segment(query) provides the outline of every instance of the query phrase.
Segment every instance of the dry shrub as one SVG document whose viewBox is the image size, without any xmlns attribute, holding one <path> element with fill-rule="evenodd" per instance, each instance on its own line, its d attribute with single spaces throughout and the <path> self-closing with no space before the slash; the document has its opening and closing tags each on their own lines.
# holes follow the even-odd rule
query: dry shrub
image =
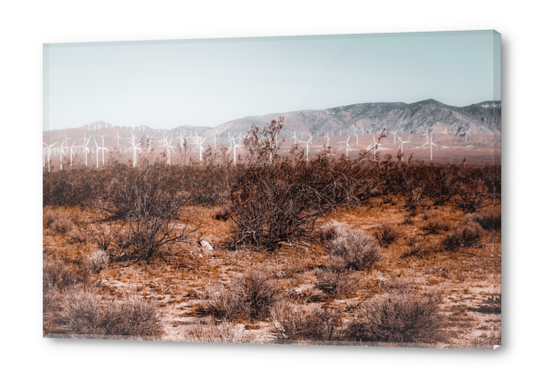
<svg viewBox="0 0 542 379">
<path fill-rule="evenodd" d="M 398 239 L 399 235 L 396 229 L 392 226 L 388 224 L 384 224 L 376 228 L 375 234 L 375 238 L 377 239 L 381 246 L 387 247 Z"/>
<path fill-rule="evenodd" d="M 360 230 L 349 230 L 331 242 L 330 254 L 343 260 L 345 265 L 345 269 L 347 269 L 362 271 L 369 268 L 375 263 L 381 260 L 382 256 L 379 246 L 375 243 L 373 239 L 365 234 Z"/>
<path fill-rule="evenodd" d="M 271 308 L 279 298 L 280 291 L 276 286 L 269 273 L 258 270 L 251 270 L 241 276 L 232 279 L 231 283 L 216 290 L 209 295 L 209 299 L 206 304 L 208 312 L 215 317 L 222 320 L 235 321 L 239 319 L 261 319 L 268 316 Z"/>
<path fill-rule="evenodd" d="M 233 323 L 225 322 L 217 325 L 212 324 L 210 325 L 198 325 L 187 328 L 183 331 L 180 337 L 182 341 L 191 342 L 223 343 L 260 343 L 264 342 L 262 338 L 254 336 L 253 335 L 242 330 Z"/>
<path fill-rule="evenodd" d="M 273 321 L 271 333 L 274 340 L 279 343 L 301 341 L 305 340 L 322 342 L 339 341 L 343 338 L 341 327 L 341 319 L 340 315 L 337 311 L 320 308 L 316 308 L 312 310 L 305 311 L 300 307 L 282 303 L 272 310 L 272 321 Z"/>
<path fill-rule="evenodd" d="M 287 257 L 284 262 L 282 266 L 282 278 L 294 278 L 297 274 L 301 274 L 307 270 L 308 263 L 306 258 L 296 257 Z"/>
<path fill-rule="evenodd" d="M 439 305 L 441 301 L 441 297 L 433 294 L 422 297 L 409 294 L 387 294 L 378 296 L 371 300 L 356 314 L 354 319 L 347 327 L 346 333 L 351 340 L 369 342 L 424 343 L 433 342 L 440 332 L 442 325 L 442 318 L 439 314 Z"/>
<path fill-rule="evenodd" d="M 450 227 L 449 223 L 442 219 L 437 212 L 425 212 L 423 216 L 423 220 L 422 229 L 429 234 L 438 234 L 441 232 L 445 232 L 449 231 Z"/>
<path fill-rule="evenodd" d="M 64 299 L 62 312 L 65 333 L 69 334 L 113 337 L 117 336 L 144 337 L 159 337 L 163 333 L 161 321 L 158 316 L 158 304 L 152 301 L 144 300 L 138 297 L 132 296 L 123 301 L 110 301 L 103 304 L 98 294 L 92 289 L 77 288 L 67 293 Z"/>
<path fill-rule="evenodd" d="M 466 213 L 475 213 L 485 205 L 489 200 L 489 192 L 487 186 L 480 180 L 473 180 L 466 183 L 459 183 L 457 186 L 456 196 L 454 198 L 456 207 Z"/>
<path fill-rule="evenodd" d="M 475 213 L 467 214 L 463 219 L 463 224 L 478 223 L 483 229 L 488 230 L 501 230 L 501 213 L 495 214 L 488 212 L 484 212 L 482 213 Z"/>
<path fill-rule="evenodd" d="M 322 225 L 318 231 L 319 237 L 322 242 L 330 241 L 345 233 L 349 228 L 347 224 L 340 222 L 334 220 L 323 225 Z"/>
<path fill-rule="evenodd" d="M 469 223 L 465 225 L 456 229 L 443 240 L 442 244 L 445 249 L 451 251 L 455 251 L 461 248 L 476 247 L 480 246 L 481 241 L 483 236 L 483 230 L 479 223 Z"/>
<path fill-rule="evenodd" d="M 44 260 L 43 265 L 43 286 L 44 292 L 50 289 L 63 289 L 71 286 L 82 281 L 76 269 L 72 266 L 66 265 L 60 261 L 56 261 Z"/>
<path fill-rule="evenodd" d="M 102 270 L 108 266 L 109 262 L 109 255 L 106 251 L 102 250 L 95 251 L 84 260 L 83 264 L 86 270 L 93 274 L 98 274 Z"/>
<path fill-rule="evenodd" d="M 213 213 L 213 218 L 220 221 L 227 221 L 230 217 L 230 216 L 229 212 L 225 209 L 219 209 Z"/>
<path fill-rule="evenodd" d="M 72 231 L 75 227 L 75 225 L 71 218 L 63 216 L 59 216 L 61 217 L 58 217 L 52 222 L 51 227 L 54 231 L 61 234 L 65 234 Z"/>
<path fill-rule="evenodd" d="M 317 279 L 314 287 L 321 291 L 329 298 L 341 297 L 347 294 L 353 290 L 355 290 L 357 282 L 354 277 L 345 273 L 342 270 L 327 269 L 323 270 L 318 270 L 316 273 Z"/>
</svg>

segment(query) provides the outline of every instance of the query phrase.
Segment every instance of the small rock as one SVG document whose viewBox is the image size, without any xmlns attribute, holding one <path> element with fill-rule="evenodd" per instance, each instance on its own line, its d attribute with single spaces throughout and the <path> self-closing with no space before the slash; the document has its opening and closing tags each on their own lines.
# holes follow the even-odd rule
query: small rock
<svg viewBox="0 0 542 379">
<path fill-rule="evenodd" d="M 204 249 L 210 251 L 214 250 L 213 248 L 209 242 L 204 240 L 200 240 L 199 243 Z"/>
</svg>

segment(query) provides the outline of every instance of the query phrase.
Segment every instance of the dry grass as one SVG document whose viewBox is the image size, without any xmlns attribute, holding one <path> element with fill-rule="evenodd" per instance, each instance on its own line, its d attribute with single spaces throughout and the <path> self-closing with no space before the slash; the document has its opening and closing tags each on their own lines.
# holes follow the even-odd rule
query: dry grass
<svg viewBox="0 0 542 379">
<path fill-rule="evenodd" d="M 382 256 L 380 249 L 373 239 L 360 230 L 348 230 L 348 231 L 340 235 L 331 242 L 330 254 L 335 257 L 342 259 L 344 266 L 344 270 L 355 270 L 362 271 L 369 268 L 375 263 L 381 260 Z"/>
<path fill-rule="evenodd" d="M 162 333 L 162 326 L 158 314 L 158 305 L 154 302 L 142 299 L 136 296 L 129 296 L 125 301 L 114 301 L 103 303 L 95 290 L 84 288 L 75 288 L 64 296 L 62 308 L 63 328 L 66 334 L 90 336 L 123 337 L 160 337 Z"/>
<path fill-rule="evenodd" d="M 346 332 L 349 338 L 358 341 L 381 342 L 416 343 L 427 343 L 436 342 L 436 338 L 442 326 L 442 317 L 439 313 L 440 298 L 434 295 L 416 296 L 409 294 L 386 294 L 376 297 L 364 305 L 362 309 L 356 314 L 354 320 L 349 324 Z"/>
<path fill-rule="evenodd" d="M 214 217 L 218 207 L 193 207 L 202 217 L 202 225 L 191 241 L 172 245 L 170 250 L 163 250 L 155 260 L 128 266 L 122 262 L 111 261 L 102 268 L 91 273 L 90 283 L 101 282 L 99 302 L 103 309 L 110 303 L 125 301 L 128 293 L 136 293 L 139 298 L 157 303 L 156 313 L 164 326 L 163 339 L 218 342 L 251 342 L 268 341 L 278 316 L 270 319 L 276 300 L 257 318 L 246 311 L 232 311 L 236 324 L 229 322 L 214 325 L 207 308 L 209 289 L 216 288 L 226 294 L 243 274 L 257 267 L 265 267 L 269 272 L 263 282 L 270 285 L 275 298 L 298 310 L 292 318 L 288 335 L 298 335 L 292 339 L 310 341 L 312 335 L 326 336 L 326 332 L 296 332 L 326 325 L 311 322 L 319 318 L 306 317 L 318 308 L 340 315 L 340 325 L 327 337 L 330 341 L 343 339 L 348 327 L 359 315 L 364 306 L 375 299 L 398 291 L 423 300 L 427 290 L 440 292 L 444 298 L 437 311 L 444 319 L 441 330 L 432 337 L 433 342 L 443 342 L 443 334 L 452 346 L 485 345 L 490 342 L 500 342 L 500 316 L 497 298 L 500 294 L 500 231 L 496 226 L 493 233 L 481 232 L 477 245 L 450 251 L 443 250 L 443 240 L 463 227 L 464 213 L 456 210 L 450 205 L 441 205 L 423 213 L 406 212 L 401 198 L 393 198 L 391 202 L 383 205 L 377 202 L 361 207 L 343 208 L 333 214 L 333 219 L 345 230 L 362 231 L 366 236 L 383 224 L 393 225 L 401 238 L 386 246 L 373 241 L 380 254 L 380 260 L 372 262 L 370 270 L 357 271 L 348 269 L 342 256 L 330 253 L 332 242 L 341 232 L 325 238 L 327 243 L 315 242 L 305 248 L 282 245 L 272 254 L 246 249 L 231 252 L 223 247 L 229 239 L 229 224 Z M 93 211 L 45 207 L 44 212 L 44 302 L 44 332 L 49 333 L 64 333 L 61 316 L 64 298 L 73 286 L 83 282 L 84 263 L 98 248 L 91 240 L 75 238 L 76 229 L 64 234 L 51 227 L 54 217 L 45 214 L 64 215 L 77 226 L 77 218 L 70 215 Z M 321 271 L 343 271 L 356 282 L 342 295 L 329 295 L 316 287 L 323 283 Z M 405 253 L 405 243 L 412 239 L 418 243 L 426 233 L 423 247 L 431 254 L 423 254 L 412 259 L 398 259 Z M 206 253 L 196 242 L 202 238 L 211 242 L 216 250 Z M 494 213 L 492 209 L 481 209 L 478 214 Z M 401 224 L 406 215 L 411 224 Z M 425 229 L 430 222 L 434 232 Z M 230 304 L 245 304 L 237 299 Z M 246 299 L 247 288 L 240 291 Z"/>
</svg>

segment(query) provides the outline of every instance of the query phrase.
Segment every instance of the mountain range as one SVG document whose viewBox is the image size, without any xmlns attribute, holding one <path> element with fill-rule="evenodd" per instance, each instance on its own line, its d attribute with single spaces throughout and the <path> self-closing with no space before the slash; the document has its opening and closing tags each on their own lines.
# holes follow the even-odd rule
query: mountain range
<svg viewBox="0 0 542 379">
<path fill-rule="evenodd" d="M 290 133 L 294 132 L 307 134 L 322 135 L 326 132 L 332 132 L 336 134 L 348 132 L 356 132 L 362 134 L 376 134 L 381 132 L 384 127 L 387 132 L 397 132 L 401 135 L 428 133 L 443 134 L 459 136 L 464 136 L 466 131 L 470 134 L 482 134 L 495 135 L 501 133 L 501 101 L 489 101 L 462 107 L 451 106 L 431 99 L 409 104 L 399 102 L 391 103 L 365 103 L 342 106 L 320 110 L 305 110 L 271 114 L 260 116 L 249 116 L 229 121 L 214 127 L 182 125 L 172 129 L 154 129 L 148 126 L 119 126 L 100 121 L 84 126 L 83 129 L 93 130 L 111 128 L 117 128 L 143 131 L 147 133 L 165 135 L 175 135 L 181 132 L 216 133 L 220 136 L 225 136 L 229 133 L 245 133 L 254 124 L 261 127 L 280 117 L 284 117 L 285 126 L 283 130 Z"/>
<path fill-rule="evenodd" d="M 307 110 L 248 117 L 241 118 L 224 123 L 216 127 L 214 131 L 220 134 L 229 132 L 234 133 L 244 132 L 250 128 L 253 123 L 262 126 L 279 117 L 284 117 L 285 131 L 308 133 L 321 135 L 325 132 L 359 132 L 363 134 L 375 134 L 381 132 L 384 127 L 389 132 L 397 132 L 401 134 L 419 134 L 429 132 L 454 135 L 465 135 L 465 130 L 472 134 L 500 134 L 501 128 L 501 101 L 489 101 L 462 107 L 450 106 L 430 99 L 410 104 L 402 103 L 370 103 L 356 104 L 319 110 Z"/>
</svg>

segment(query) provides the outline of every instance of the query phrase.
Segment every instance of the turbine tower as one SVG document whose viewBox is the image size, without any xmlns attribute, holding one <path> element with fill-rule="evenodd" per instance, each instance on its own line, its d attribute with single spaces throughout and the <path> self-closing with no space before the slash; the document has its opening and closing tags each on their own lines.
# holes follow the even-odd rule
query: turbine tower
<svg viewBox="0 0 542 379">
<path fill-rule="evenodd" d="M 305 143 L 306 145 L 306 160 L 308 163 L 309 157 L 310 150 L 309 145 L 312 140 L 312 135 L 307 141 L 303 141 L 299 140 L 300 143 Z"/>
<path fill-rule="evenodd" d="M 117 141 L 117 148 L 119 147 L 119 143 L 120 139 L 121 139 L 123 138 L 119 136 L 119 135 L 117 130 L 117 134 L 115 138 L 113 139 Z"/>
<path fill-rule="evenodd" d="M 237 148 L 242 148 L 243 146 L 244 145 L 236 144 L 235 141 L 235 137 L 231 137 L 230 140 L 230 147 L 228 150 L 228 152 L 232 150 L 233 150 L 234 164 L 235 166 L 237 162 Z"/>
<path fill-rule="evenodd" d="M 377 144 L 375 136 L 373 133 L 372 138 L 373 136 L 373 141 L 367 148 L 368 152 L 369 151 L 372 149 L 373 149 L 373 160 L 376 160 L 376 151 L 378 148 L 378 142 Z"/>
<path fill-rule="evenodd" d="M 140 143 L 136 144 L 135 141 L 135 136 L 132 132 L 132 138 L 130 142 L 130 144 L 131 146 L 124 151 L 127 151 L 132 150 L 133 156 L 133 160 L 132 158 L 133 163 L 133 167 L 136 167 L 137 163 L 137 152 L 138 150 L 141 151 L 141 149 L 139 146 L 142 144 Z"/>
<path fill-rule="evenodd" d="M 166 147 L 167 160 L 167 164 L 170 165 L 171 163 L 171 151 L 174 150 L 174 146 L 172 144 L 171 146 L 171 141 L 168 140 L 168 137 L 163 138 L 164 144 L 159 147 Z"/>
<path fill-rule="evenodd" d="M 434 142 L 433 144 L 433 135 L 431 132 L 430 139 L 430 143 L 429 141 L 425 143 L 422 147 L 426 145 L 429 145 L 430 149 L 430 160 L 433 160 L 433 156 L 432 151 L 433 146 L 438 147 Z M 428 137 L 429 137 L 426 133 L 425 135 Z"/>
<path fill-rule="evenodd" d="M 105 135 L 100 136 L 98 136 L 102 138 L 102 146 L 98 149 L 102 151 L 102 165 L 105 165 L 105 150 L 110 151 L 109 149 L 104 146 L 104 138 L 106 135 L 106 133 L 103 134 Z"/>
<path fill-rule="evenodd" d="M 199 150 L 199 160 L 202 161 L 203 159 L 203 151 L 205 151 L 205 149 L 203 147 L 203 142 L 204 142 L 206 138 L 202 139 L 200 139 L 202 138 L 197 136 L 197 132 L 196 134 L 197 142 L 194 142 L 194 143 Z"/>
<path fill-rule="evenodd" d="M 401 136 L 397 136 L 398 140 L 399 138 L 400 143 L 401 159 L 402 162 L 404 159 L 404 155 L 403 144 L 412 142 L 410 141 L 401 141 L 403 140 L 399 137 Z"/>
<path fill-rule="evenodd" d="M 47 157 L 48 172 L 50 172 L 50 159 L 52 147 L 53 146 L 58 143 L 56 142 L 50 145 L 45 144 L 47 143 L 42 143 L 46 146 L 45 148 L 47 156 Z"/>
<path fill-rule="evenodd" d="M 348 159 L 348 155 L 349 151 L 351 148 L 348 142 L 350 138 L 350 137 L 349 135 L 346 141 L 345 142 L 345 146 L 346 156 Z"/>
</svg>

